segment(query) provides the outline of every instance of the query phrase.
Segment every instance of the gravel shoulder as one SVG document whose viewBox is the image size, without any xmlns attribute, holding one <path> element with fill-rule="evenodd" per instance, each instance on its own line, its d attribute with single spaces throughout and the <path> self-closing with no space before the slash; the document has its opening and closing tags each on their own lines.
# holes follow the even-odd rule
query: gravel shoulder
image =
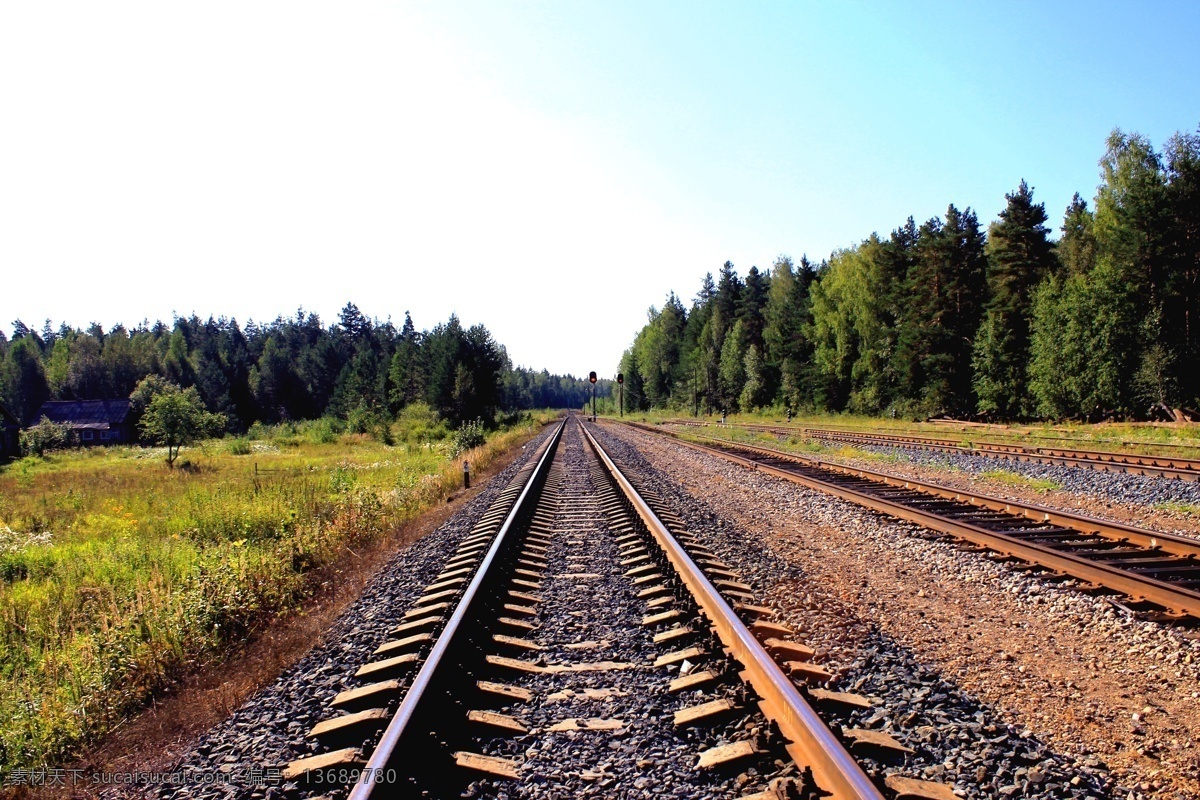
<svg viewBox="0 0 1200 800">
<path fill-rule="evenodd" d="M 932 677 L 931 692 L 977 701 L 985 718 L 1009 725 L 1009 737 L 1045 743 L 1049 764 L 1036 763 L 996 781 L 961 752 L 942 764 L 943 771 L 966 784 L 978 777 L 984 796 L 1030 796 L 1055 778 L 1055 769 L 1082 781 L 1065 784 L 1042 796 L 1092 796 L 1187 798 L 1200 796 L 1200 760 L 1195 749 L 1200 739 L 1200 644 L 1180 630 L 1133 619 L 1111 603 L 1006 567 L 911 525 L 892 520 L 782 480 L 764 476 L 633 430 L 604 426 L 613 436 L 635 444 L 650 466 L 691 500 L 696 514 L 709 515 L 744 559 L 765 562 L 754 582 L 791 622 L 804 628 L 854 688 L 864 659 L 911 658 L 911 667 Z M 929 775 L 938 776 L 937 764 L 929 764 Z"/>
<path fill-rule="evenodd" d="M 941 484 L 955 488 L 968 488 L 1008 499 L 1053 507 L 1164 532 L 1200 538 L 1200 484 L 1164 478 L 968 455 L 934 453 L 904 448 L 859 448 L 882 459 L 843 456 L 834 451 L 820 454 L 823 460 Z M 1036 488 L 1032 482 L 1051 481 L 1057 488 Z M 1004 473 L 1017 477 L 1007 480 L 991 477 L 986 473 Z"/>
</svg>

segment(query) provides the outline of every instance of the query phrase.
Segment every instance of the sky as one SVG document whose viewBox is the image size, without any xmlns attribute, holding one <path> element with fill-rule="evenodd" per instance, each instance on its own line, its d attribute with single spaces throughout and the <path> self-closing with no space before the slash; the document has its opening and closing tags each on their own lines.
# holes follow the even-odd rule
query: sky
<svg viewBox="0 0 1200 800">
<path fill-rule="evenodd" d="M 671 290 L 690 303 L 704 274 L 730 260 L 742 275 L 753 265 L 766 270 L 780 254 L 819 260 L 872 234 L 943 214 L 948 204 L 973 208 L 985 226 L 1026 178 L 1056 229 L 1074 192 L 1093 198 L 1106 136 L 1115 127 L 1142 133 L 1156 145 L 1200 123 L 1200 3 L 868 2 L 320 2 L 27 2 L 0 0 L 0 329 L 10 334 L 12 321 L 110 325 L 194 315 L 265 321 L 306 308 L 332 323 L 348 301 L 368 316 L 430 328 L 455 313 L 466 324 L 484 323 L 517 364 L 577 375 L 614 373 L 621 353 Z"/>
</svg>

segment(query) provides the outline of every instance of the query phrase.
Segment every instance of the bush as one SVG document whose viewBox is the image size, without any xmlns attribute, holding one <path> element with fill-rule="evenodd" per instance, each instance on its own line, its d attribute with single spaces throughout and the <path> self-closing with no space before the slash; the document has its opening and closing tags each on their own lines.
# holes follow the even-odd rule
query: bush
<svg viewBox="0 0 1200 800">
<path fill-rule="evenodd" d="M 47 417 L 42 417 L 39 423 L 21 432 L 20 437 L 21 448 L 24 453 L 43 456 L 48 452 L 67 449 L 74 446 L 74 433 L 65 425 L 58 424 L 51 421 Z"/>
<path fill-rule="evenodd" d="M 227 451 L 232 455 L 249 455 L 251 452 L 251 446 L 250 439 L 245 437 L 234 437 L 227 444 Z"/>
<path fill-rule="evenodd" d="M 484 444 L 486 440 L 483 423 L 480 419 L 465 423 L 454 433 L 452 441 L 452 457 L 456 457 L 466 451 Z"/>
<path fill-rule="evenodd" d="M 392 428 L 391 424 L 385 420 L 380 420 L 371 433 L 373 437 L 382 444 L 390 447 L 395 445 L 395 438 L 392 432 Z"/>
<path fill-rule="evenodd" d="M 406 406 L 397 417 L 397 425 L 399 432 L 399 437 L 411 445 L 424 445 L 443 441 L 448 438 L 451 434 L 444 420 L 439 419 L 436 413 L 425 403 L 413 403 Z"/>
</svg>

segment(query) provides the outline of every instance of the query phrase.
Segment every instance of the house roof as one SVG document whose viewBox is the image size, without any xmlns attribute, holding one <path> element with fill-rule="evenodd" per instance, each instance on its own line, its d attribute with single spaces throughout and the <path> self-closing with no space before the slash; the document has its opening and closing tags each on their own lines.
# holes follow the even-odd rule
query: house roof
<svg viewBox="0 0 1200 800">
<path fill-rule="evenodd" d="M 0 402 L 0 424 L 10 426 L 21 427 L 18 419 Z"/>
<path fill-rule="evenodd" d="M 131 409 L 131 401 L 127 399 L 113 399 L 111 400 L 51 401 L 44 403 L 38 413 L 38 419 L 45 417 L 56 423 L 79 427 L 103 429 L 111 425 L 118 425 L 124 423 Z"/>
</svg>

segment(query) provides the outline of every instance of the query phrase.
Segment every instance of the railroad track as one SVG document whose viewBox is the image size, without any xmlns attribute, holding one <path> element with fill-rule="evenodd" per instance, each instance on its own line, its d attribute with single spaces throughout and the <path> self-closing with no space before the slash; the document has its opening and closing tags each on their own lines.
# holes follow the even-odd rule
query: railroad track
<svg viewBox="0 0 1200 800">
<path fill-rule="evenodd" d="M 747 444 L 700 436 L 701 442 L 685 440 L 675 432 L 639 423 L 624 423 L 644 431 L 674 438 L 679 444 L 808 486 L 888 515 L 913 522 L 1020 561 L 1079 580 L 1085 590 L 1107 590 L 1124 594 L 1136 609 L 1155 619 L 1200 621 L 1200 541 L 1044 507 L 962 490 Z"/>
<path fill-rule="evenodd" d="M 962 439 L 954 439 L 821 428 L 803 428 L 747 423 L 739 423 L 735 427 L 790 436 L 799 435 L 817 441 L 881 447 L 895 447 L 982 456 L 1027 462 L 1086 468 L 1175 479 L 1191 482 L 1200 481 L 1200 460 L 1160 455 L 1146 455 L 1053 447 L 1032 447 L 1016 444 L 977 441 L 964 443 Z M 672 424 L 695 426 L 699 424 L 690 421 L 673 421 Z"/>
<path fill-rule="evenodd" d="M 731 768 L 762 777 L 757 799 L 807 797 L 952 800 L 949 786 L 906 777 L 893 766 L 912 751 L 880 731 L 854 729 L 847 721 L 872 705 L 866 698 L 821 688 L 833 679 L 789 628 L 771 620 L 773 610 L 757 603 L 751 588 L 688 531 L 683 522 L 636 474 L 626 475 L 576 416 L 565 420 L 480 519 L 439 574 L 353 678 L 353 686 L 330 700 L 330 715 L 309 732 L 320 752 L 289 763 L 283 778 L 312 793 L 361 800 L 384 797 L 522 796 L 523 781 L 537 781 L 536 796 L 644 796 L 648 787 L 675 796 L 739 796 L 754 787 L 730 784 Z M 686 773 L 656 774 L 660 761 L 647 751 L 627 754 L 645 786 L 616 783 L 609 737 L 619 735 L 686 758 Z"/>
</svg>

